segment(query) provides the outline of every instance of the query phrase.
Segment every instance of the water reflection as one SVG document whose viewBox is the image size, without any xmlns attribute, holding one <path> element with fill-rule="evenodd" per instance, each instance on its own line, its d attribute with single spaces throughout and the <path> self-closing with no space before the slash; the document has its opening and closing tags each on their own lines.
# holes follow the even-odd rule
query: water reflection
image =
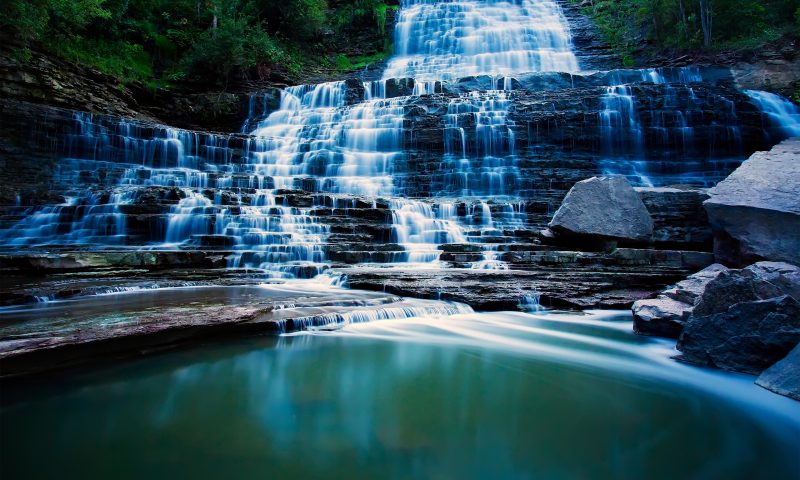
<svg viewBox="0 0 800 480">
<path fill-rule="evenodd" d="M 22 471 L 35 476 L 143 477 L 153 475 L 297 478 L 669 478 L 679 477 L 790 478 L 800 467 L 795 450 L 800 432 L 799 404 L 754 387 L 751 377 L 710 372 L 674 363 L 667 344 L 634 336 L 615 314 L 596 312 L 590 315 L 477 314 L 352 325 L 341 331 L 246 340 L 237 345 L 188 350 L 70 376 L 58 384 L 5 387 L 1 417 L 3 472 L 15 477 Z"/>
</svg>

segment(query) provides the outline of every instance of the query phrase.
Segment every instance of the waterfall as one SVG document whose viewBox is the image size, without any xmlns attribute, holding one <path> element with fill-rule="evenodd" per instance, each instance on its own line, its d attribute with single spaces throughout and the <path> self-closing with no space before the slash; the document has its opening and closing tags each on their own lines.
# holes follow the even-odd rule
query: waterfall
<svg viewBox="0 0 800 480">
<path fill-rule="evenodd" d="M 485 92 L 472 92 L 450 101 L 445 119 L 444 145 L 445 193 L 459 196 L 483 195 L 487 196 L 514 195 L 519 174 L 514 148 L 513 122 L 508 120 L 509 99 L 506 92 L 496 89 L 502 79 L 503 90 L 511 90 L 511 74 L 548 71 L 569 72 L 578 71 L 577 60 L 573 52 L 567 22 L 555 1 L 525 0 L 514 2 L 498 0 L 481 1 L 469 0 L 436 2 L 421 0 L 403 0 L 395 30 L 395 53 L 384 72 L 384 79 L 411 77 L 415 79 L 415 94 L 434 92 L 436 82 L 478 75 L 491 75 L 495 80 L 493 90 Z M 393 214 L 396 232 L 413 231 L 419 233 L 405 237 L 403 245 L 417 261 L 432 257 L 429 240 L 439 237 L 441 226 L 431 217 L 432 209 L 417 204 L 410 215 L 408 203 L 403 203 L 400 210 Z M 453 226 L 461 230 L 457 235 L 450 233 L 447 242 L 464 241 L 465 235 L 458 222 L 451 220 Z M 468 142 L 466 128 L 474 124 L 474 141 Z M 490 249 L 486 265 L 495 265 Z"/>
<path fill-rule="evenodd" d="M 578 70 L 577 60 L 572 50 L 568 26 L 556 2 L 549 0 L 521 0 L 515 1 L 493 0 L 454 0 L 448 1 L 402 0 L 394 35 L 396 55 L 390 60 L 383 78 L 413 77 L 419 82 L 429 82 L 437 80 L 450 80 L 477 75 L 508 76 L 516 73 L 548 71 L 570 72 Z"/>
<path fill-rule="evenodd" d="M 52 140 L 59 156 L 53 179 L 64 196 L 46 206 L 32 205 L 19 196 L 0 232 L 2 243 L 12 246 L 143 247 L 153 249 L 200 249 L 218 251 L 231 268 L 258 269 L 276 277 L 311 277 L 323 272 L 333 262 L 406 262 L 437 265 L 442 251 L 470 252 L 471 258 L 460 264 L 482 269 L 509 269 L 501 260 L 507 244 L 529 242 L 531 225 L 552 210 L 552 201 L 569 178 L 560 178 L 559 155 L 569 155 L 570 148 L 591 142 L 591 152 L 575 162 L 586 162 L 588 173 L 622 173 L 639 185 L 708 182 L 709 165 L 743 144 L 734 102 L 721 95 L 710 97 L 697 82 L 704 81 L 704 72 L 695 67 L 616 71 L 579 75 L 567 23 L 555 0 L 402 0 L 395 32 L 395 50 L 380 81 L 363 82 L 351 80 L 292 87 L 251 96 L 246 119 L 239 134 L 224 135 L 200 133 L 137 121 L 77 113 Z M 762 92 L 747 92 L 763 113 L 765 126 L 775 139 L 798 133 L 797 107 L 780 97 Z M 564 130 L 571 137 L 539 141 L 539 131 L 560 129 L 561 109 L 592 108 L 584 123 Z M 537 97 L 531 91 L 552 89 L 555 84 L 584 96 Z M 655 87 L 664 95 L 657 100 L 637 92 Z M 365 240 L 383 244 L 374 252 L 362 253 Z M 412 127 L 415 121 L 427 122 L 420 131 Z M 696 124 L 707 129 L 696 134 Z"/>
<path fill-rule="evenodd" d="M 765 127 L 769 129 L 778 129 L 782 135 L 790 137 L 800 136 L 800 108 L 789 100 L 777 94 L 762 91 L 748 90 L 744 91 L 760 109 L 765 119 Z"/>
</svg>

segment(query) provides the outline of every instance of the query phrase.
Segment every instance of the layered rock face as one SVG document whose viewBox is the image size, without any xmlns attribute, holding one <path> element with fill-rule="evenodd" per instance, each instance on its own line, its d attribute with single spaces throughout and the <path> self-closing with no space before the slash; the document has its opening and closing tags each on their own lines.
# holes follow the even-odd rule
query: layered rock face
<svg viewBox="0 0 800 480">
<path fill-rule="evenodd" d="M 715 235 L 715 253 L 719 260 L 734 265 L 740 265 L 761 259 L 782 260 L 800 265 L 800 183 L 800 139 L 790 139 L 776 146 L 768 152 L 758 152 L 748 159 L 727 178 L 709 191 L 711 198 L 704 203 Z"/>
<path fill-rule="evenodd" d="M 89 114 L 6 100 L 2 102 L 4 146 L 2 240 L 9 250 L 39 245 L 51 251 L 146 249 L 195 253 L 181 261 L 164 258 L 165 265 L 265 269 L 273 276 L 309 277 L 335 266 L 358 285 L 382 286 L 384 271 L 367 277 L 340 267 L 365 263 L 440 262 L 447 266 L 498 271 L 525 288 L 488 304 L 513 306 L 523 296 L 540 297 L 554 306 L 625 306 L 712 262 L 703 251 L 709 250 L 709 234 L 699 206 L 705 194 L 698 189 L 645 187 L 635 191 L 626 185 L 711 184 L 734 168 L 744 153 L 770 141 L 762 134 L 763 117 L 749 97 L 732 88 L 723 71 L 698 69 L 625 70 L 587 75 L 529 74 L 506 78 L 476 77 L 420 85 L 410 78 L 366 83 L 351 81 L 289 88 L 276 99 L 272 93 L 252 97 L 243 134 L 220 134 L 176 129 L 145 121 Z M 602 174 L 622 174 L 612 182 L 625 182 L 624 199 L 610 192 L 601 208 L 617 202 L 620 207 L 598 211 L 606 215 L 634 206 L 642 228 L 629 238 L 667 251 L 571 252 L 598 248 L 540 236 L 570 188 L 578 181 Z M 561 290 L 557 282 L 576 283 L 580 272 L 599 273 L 591 287 L 577 296 Z M 506 271 L 527 271 L 547 265 L 559 269 L 549 285 L 540 276 Z M 633 218 L 628 215 L 593 219 L 602 228 L 618 228 Z M 35 261 L 44 268 L 74 269 L 63 262 Z M 429 296 L 422 286 L 397 290 Z M 588 232 L 620 239 L 628 234 Z M 93 264 L 120 264 L 112 257 Z M 423 87 L 437 93 L 411 95 Z M 24 258 L 6 265 L 30 265 Z"/>
</svg>

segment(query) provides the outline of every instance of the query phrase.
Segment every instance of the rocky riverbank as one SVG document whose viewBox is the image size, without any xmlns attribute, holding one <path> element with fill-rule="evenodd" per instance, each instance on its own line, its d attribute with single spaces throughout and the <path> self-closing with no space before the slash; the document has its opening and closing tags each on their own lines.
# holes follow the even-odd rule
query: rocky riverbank
<svg viewBox="0 0 800 480">
<path fill-rule="evenodd" d="M 796 254 L 800 248 L 800 204 L 797 193 L 800 174 L 796 167 L 800 154 L 800 139 L 791 139 L 768 151 L 757 153 L 709 192 L 710 198 L 704 202 L 714 231 L 716 260 L 732 267 L 742 266 L 753 260 L 766 260 L 738 269 L 715 264 L 663 291 L 656 298 L 638 301 L 633 306 L 635 330 L 641 334 L 677 338 L 678 359 L 692 363 L 759 375 L 758 385 L 799 400 L 800 390 L 795 376 L 798 366 L 798 356 L 792 353 L 800 342 L 800 274 Z"/>
</svg>

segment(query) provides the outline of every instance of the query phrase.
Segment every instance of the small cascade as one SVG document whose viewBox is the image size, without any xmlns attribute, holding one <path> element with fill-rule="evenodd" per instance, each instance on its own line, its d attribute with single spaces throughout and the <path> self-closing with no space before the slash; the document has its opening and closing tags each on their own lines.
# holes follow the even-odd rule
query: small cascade
<svg viewBox="0 0 800 480">
<path fill-rule="evenodd" d="M 213 228 L 213 217 L 218 211 L 211 200 L 196 191 L 185 189 L 185 198 L 181 199 L 178 204 L 173 207 L 167 225 L 165 243 L 177 245 L 184 241 L 193 237 L 212 234 Z"/>
<path fill-rule="evenodd" d="M 509 75 L 522 72 L 553 71 L 569 72 L 578 70 L 577 60 L 573 52 L 567 22 L 555 1 L 525 0 L 513 2 L 502 0 L 479 1 L 475 0 L 456 0 L 437 2 L 429 0 L 402 0 L 395 31 L 395 54 L 388 65 L 383 78 L 414 78 L 419 82 L 438 80 L 452 80 L 473 75 Z"/>
<path fill-rule="evenodd" d="M 501 195 L 514 191 L 519 172 L 514 150 L 515 140 L 513 131 L 514 123 L 507 119 L 510 102 L 505 91 L 489 91 L 487 92 L 473 92 L 461 96 L 450 101 L 445 119 L 444 143 L 445 147 L 444 167 L 450 172 L 445 174 L 445 193 L 464 196 L 483 195 Z M 468 142 L 468 133 L 474 140 Z"/>
<path fill-rule="evenodd" d="M 602 99 L 598 125 L 601 131 L 602 143 L 601 173 L 606 174 L 623 174 L 634 184 L 648 187 L 672 183 L 680 183 L 710 186 L 720 179 L 709 171 L 721 168 L 720 178 L 739 162 L 728 158 L 740 158 L 742 149 L 742 136 L 734 102 L 726 98 L 715 96 L 713 109 L 725 120 L 713 123 L 698 144 L 695 125 L 703 125 L 708 107 L 698 101 L 693 84 L 704 81 L 702 72 L 696 67 L 615 71 L 607 77 L 611 85 Z M 640 89 L 646 91 L 648 83 L 664 86 L 659 101 L 655 101 L 648 95 L 637 99 L 635 91 Z"/>
<path fill-rule="evenodd" d="M 534 290 L 520 297 L 519 302 L 519 308 L 524 311 L 532 313 L 539 312 L 546 310 L 541 304 L 541 296 L 539 292 Z"/>
<path fill-rule="evenodd" d="M 630 86 L 624 85 L 615 85 L 607 88 L 606 93 L 601 99 L 600 126 L 603 143 L 603 152 L 609 156 L 617 156 L 624 153 L 635 156 L 643 155 L 643 135 L 638 118 L 635 98 Z"/>
<path fill-rule="evenodd" d="M 347 325 L 373 322 L 387 320 L 398 320 L 422 317 L 453 316 L 453 315 L 474 313 L 471 307 L 464 304 L 438 301 L 409 299 L 400 300 L 383 305 L 362 307 L 340 312 L 322 313 L 278 320 L 281 331 L 285 332 L 311 330 L 327 330 L 341 328 Z M 292 314 L 294 309 L 302 309 L 302 307 L 291 306 L 287 308 L 282 308 L 282 313 Z"/>
<path fill-rule="evenodd" d="M 391 204 L 393 219 L 393 240 L 404 247 L 406 251 L 405 261 L 412 263 L 431 263 L 437 261 L 440 253 L 438 246 L 442 244 L 459 243 L 467 243 L 454 210 L 447 203 L 439 204 L 439 208 L 435 211 L 431 203 L 416 200 L 404 199 L 394 199 Z"/>
<path fill-rule="evenodd" d="M 251 132 L 255 137 L 248 145 L 248 156 L 251 170 L 259 178 L 270 177 L 276 189 L 304 189 L 309 181 L 314 183 L 312 191 L 374 196 L 392 194 L 392 164 L 402 153 L 403 99 L 373 99 L 345 108 L 345 82 L 333 82 L 314 86 L 290 87 L 283 91 L 280 109 L 272 113 Z"/>
<path fill-rule="evenodd" d="M 311 215 L 311 209 L 294 207 L 284 204 L 278 205 L 274 195 L 268 191 L 259 191 L 258 195 L 254 196 L 250 205 L 241 207 L 241 212 L 235 216 L 225 215 L 218 230 L 221 234 L 235 239 L 235 254 L 229 257 L 229 267 L 242 268 L 256 268 L 269 271 L 277 276 L 285 277 L 310 278 L 322 273 L 326 267 L 323 263 L 325 256 L 322 246 L 324 239 L 330 232 L 329 227 L 321 223 L 317 217 Z"/>
<path fill-rule="evenodd" d="M 473 264 L 470 268 L 477 270 L 509 270 L 510 268 L 508 264 L 500 259 L 501 253 L 497 251 L 497 246 L 493 245 L 488 245 L 484 248 L 483 255 L 483 259 L 480 261 Z"/>
<path fill-rule="evenodd" d="M 761 91 L 749 90 L 744 91 L 752 100 L 762 112 L 764 118 L 765 128 L 772 131 L 777 130 L 779 136 L 786 138 L 791 137 L 800 136 L 800 108 L 792 102 L 784 97 L 773 93 Z"/>
<path fill-rule="evenodd" d="M 23 218 L 9 229 L 0 230 L 0 243 L 13 246 L 50 245 L 124 245 L 126 241 L 126 218 L 120 211 L 121 206 L 129 204 L 133 194 L 132 190 L 113 193 L 101 192 L 91 193 L 83 197 L 68 197 L 63 204 L 43 207 L 39 209 L 30 208 L 25 210 Z"/>
</svg>

